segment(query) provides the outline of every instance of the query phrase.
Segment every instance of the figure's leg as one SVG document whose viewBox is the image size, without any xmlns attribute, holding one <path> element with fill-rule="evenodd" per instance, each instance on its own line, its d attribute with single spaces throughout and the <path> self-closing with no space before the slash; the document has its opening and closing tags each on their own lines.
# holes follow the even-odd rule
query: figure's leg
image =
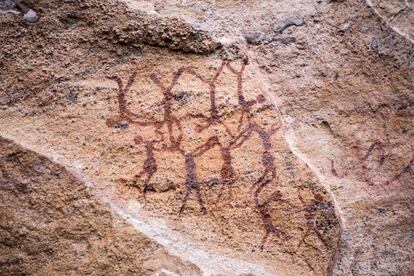
<svg viewBox="0 0 414 276">
<path fill-rule="evenodd" d="M 201 193 L 201 190 L 198 184 L 196 188 L 196 193 L 198 201 L 200 207 L 200 211 L 202 214 L 206 214 L 206 207 L 205 209 L 204 204 Z"/>
<path fill-rule="evenodd" d="M 145 180 L 144 185 L 143 192 L 142 196 L 143 194 L 144 203 L 144 207 L 146 207 L 147 203 L 146 193 L 150 190 L 149 182 L 153 175 L 152 174 L 148 174 L 147 178 Z"/>
<path fill-rule="evenodd" d="M 318 230 L 314 227 L 314 231 L 316 234 L 318 238 L 327 249 L 328 247 L 328 245 L 324 238 Z"/>
<path fill-rule="evenodd" d="M 300 247 L 302 243 L 306 243 L 305 240 L 308 236 L 310 232 L 310 228 L 308 227 L 307 231 L 305 233 L 300 242 L 299 242 L 297 247 Z"/>
<path fill-rule="evenodd" d="M 186 193 L 183 200 L 182 205 L 179 211 L 180 216 L 181 215 L 185 207 L 188 200 L 189 196 L 191 192 L 191 189 L 189 188 L 187 188 Z"/>
<path fill-rule="evenodd" d="M 267 240 L 270 233 L 270 231 L 266 229 L 266 231 L 264 237 L 262 238 L 261 247 L 260 247 L 262 251 L 264 248 L 264 246 Z"/>
<path fill-rule="evenodd" d="M 138 179 L 139 179 L 144 175 L 146 174 L 145 170 L 140 171 L 136 176 L 135 174 L 135 182 L 134 184 L 136 185 L 127 184 L 127 187 L 131 189 L 132 188 L 138 188 L 137 183 Z"/>
</svg>

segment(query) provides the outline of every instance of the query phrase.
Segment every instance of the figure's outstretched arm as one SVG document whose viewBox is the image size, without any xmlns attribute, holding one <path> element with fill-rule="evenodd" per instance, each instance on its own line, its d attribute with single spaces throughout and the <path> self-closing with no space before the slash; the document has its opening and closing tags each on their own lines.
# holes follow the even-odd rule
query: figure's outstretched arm
<svg viewBox="0 0 414 276">
<path fill-rule="evenodd" d="M 234 74 L 237 75 L 241 75 L 244 71 L 246 66 L 247 65 L 243 63 L 240 69 L 240 71 L 236 71 L 233 66 L 229 63 L 227 63 L 227 66 L 230 71 Z"/>
<path fill-rule="evenodd" d="M 274 123 L 271 127 L 268 133 L 269 133 L 270 136 L 274 134 L 280 129 L 281 129 L 282 126 L 280 122 L 276 122 L 278 123 Z"/>
<path fill-rule="evenodd" d="M 119 111 L 121 118 L 125 118 L 128 116 L 137 116 L 127 109 L 126 99 L 126 95 L 125 94 L 129 91 L 137 76 L 138 75 L 135 71 L 129 78 L 127 84 L 124 89 L 123 82 L 118 76 L 106 76 L 107 79 L 111 80 L 116 82 L 118 86 L 117 94 L 118 100 Z"/>
<path fill-rule="evenodd" d="M 230 149 L 234 149 L 239 147 L 243 145 L 250 137 L 252 133 L 252 127 L 249 123 L 249 126 L 244 130 L 239 133 L 230 143 L 229 147 Z"/>
<path fill-rule="evenodd" d="M 165 97 L 169 100 L 170 100 L 171 92 L 172 88 L 176 85 L 179 79 L 183 73 L 184 72 L 184 68 L 181 68 L 175 72 L 172 80 L 169 86 L 168 87 L 164 85 L 155 73 L 152 73 L 150 76 L 151 80 L 160 88 Z"/>
<path fill-rule="evenodd" d="M 382 142 L 378 140 L 377 140 L 373 142 L 373 143 L 369 148 L 367 152 L 363 157 L 361 160 L 361 162 L 367 161 L 370 156 L 372 155 L 375 150 L 379 151 L 380 155 L 379 166 L 380 168 L 382 166 L 385 160 L 385 153 L 384 146 Z"/>
<path fill-rule="evenodd" d="M 212 136 L 214 137 L 210 137 L 206 143 L 197 148 L 196 149 L 194 152 L 194 156 L 196 157 L 201 156 L 206 152 L 212 148 L 216 145 L 219 145 L 220 143 L 217 137 L 218 136 Z"/>
</svg>

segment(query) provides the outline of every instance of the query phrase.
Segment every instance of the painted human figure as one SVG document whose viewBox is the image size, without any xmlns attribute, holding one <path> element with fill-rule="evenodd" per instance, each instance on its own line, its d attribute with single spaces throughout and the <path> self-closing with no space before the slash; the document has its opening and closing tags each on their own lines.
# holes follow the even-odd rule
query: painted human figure
<svg viewBox="0 0 414 276">
<path fill-rule="evenodd" d="M 359 162 L 357 163 L 356 168 L 362 168 L 362 173 L 364 180 L 367 184 L 372 186 L 376 184 L 379 185 L 388 185 L 393 182 L 401 178 L 404 174 L 408 173 L 414 176 L 414 155 L 408 163 L 394 175 L 384 182 L 380 183 L 374 183 L 370 174 L 369 176 L 369 171 L 367 162 L 369 161 L 369 157 L 373 156 L 373 152 L 377 151 L 379 155 L 379 159 L 377 161 L 377 166 L 375 172 L 378 174 L 384 164 L 386 160 L 386 155 L 384 145 L 381 141 L 375 140 L 371 145 L 364 156 L 358 158 Z M 349 172 L 347 169 L 341 176 L 335 167 L 335 164 L 333 160 L 331 160 L 331 172 L 335 177 L 342 178 L 347 177 Z"/>
<path fill-rule="evenodd" d="M 270 212 L 268 207 L 270 203 L 275 202 L 291 204 L 288 201 L 283 199 L 281 193 L 278 191 L 273 192 L 268 198 L 262 201 L 260 200 L 260 196 L 266 186 L 276 179 L 277 176 L 276 171 L 276 167 L 274 163 L 274 158 L 271 152 L 272 147 L 271 136 L 280 129 L 280 125 L 274 125 L 268 130 L 264 130 L 251 120 L 250 120 L 248 127 L 237 137 L 233 141 L 233 147 L 238 147 L 244 143 L 247 139 L 251 137 L 252 133 L 256 132 L 262 142 L 263 149 L 262 158 L 262 165 L 264 170 L 260 177 L 252 184 L 251 188 L 253 196 L 253 200 L 256 208 L 260 215 L 265 229 L 265 234 L 262 240 L 261 246 L 262 250 L 270 234 L 280 237 L 287 239 L 290 237 L 286 233 L 277 228 L 273 223 Z"/>
<path fill-rule="evenodd" d="M 232 165 L 232 157 L 230 147 L 225 147 L 220 144 L 220 151 L 223 163 L 220 172 L 220 181 L 221 186 L 217 196 L 216 203 L 217 204 L 223 193 L 226 188 L 229 190 L 231 198 L 232 196 L 232 187 L 237 178 L 236 175 L 235 171 Z"/>
<path fill-rule="evenodd" d="M 253 132 L 256 132 L 259 136 L 262 142 L 263 149 L 262 158 L 262 165 L 264 169 L 263 173 L 256 182 L 252 185 L 251 189 L 254 190 L 259 188 L 268 184 L 276 178 L 276 169 L 274 163 L 274 158 L 271 152 L 272 145 L 271 140 L 271 136 L 279 130 L 281 126 L 274 125 L 267 131 L 261 128 L 254 122 L 250 122 L 248 126 L 235 140 L 234 147 L 238 147 L 242 144 L 249 138 L 250 138 Z M 240 139 L 240 142 L 237 141 Z"/>
<path fill-rule="evenodd" d="M 225 188 L 228 188 L 232 195 L 232 185 L 236 180 L 236 174 L 234 169 L 232 165 L 232 159 L 231 150 L 235 148 L 235 144 L 231 142 L 228 146 L 224 146 L 219 140 L 217 136 L 213 136 L 203 145 L 198 148 L 196 156 L 200 156 L 217 145 L 219 147 L 222 160 L 222 166 L 220 170 L 220 179 L 215 178 L 210 180 L 209 182 L 213 182 L 218 184 L 221 186 L 217 196 L 216 204 L 217 204 L 222 195 Z"/>
<path fill-rule="evenodd" d="M 133 73 L 129 78 L 124 88 L 124 86 L 123 81 L 117 76 L 107 76 L 106 78 L 108 79 L 116 82 L 118 86 L 118 89 L 116 90 L 118 102 L 118 110 L 119 114 L 117 118 L 113 118 L 107 119 L 106 123 L 108 127 L 112 127 L 118 125 L 123 121 L 129 123 L 136 115 L 129 111 L 127 107 L 126 96 L 126 92 L 127 94 L 133 84 L 137 76 L 137 73 Z"/>
<path fill-rule="evenodd" d="M 378 152 L 379 156 L 379 160 L 377 160 L 377 166 L 376 170 L 380 170 L 383 165 L 385 161 L 385 154 L 384 145 L 381 141 L 375 140 L 371 145 L 364 156 L 357 156 L 358 160 L 354 168 L 351 172 L 352 172 L 356 169 L 362 169 L 362 174 L 364 181 L 370 185 L 374 185 L 375 184 L 372 178 L 372 174 L 371 176 L 368 164 L 370 157 L 374 155 L 375 152 Z M 350 171 L 345 169 L 341 175 L 335 167 L 335 163 L 334 160 L 330 160 L 331 164 L 331 174 L 338 178 L 343 178 L 348 176 Z M 359 147 L 355 146 L 356 151 L 359 152 L 362 150 Z"/>
<path fill-rule="evenodd" d="M 266 242 L 270 234 L 277 236 L 279 238 L 290 239 L 289 235 L 275 226 L 273 223 L 270 211 L 268 207 L 271 202 L 287 203 L 293 207 L 288 201 L 282 198 L 282 194 L 278 191 L 273 192 L 267 199 L 262 202 L 260 200 L 260 195 L 265 186 L 261 184 L 255 192 L 254 190 L 253 197 L 256 209 L 259 213 L 262 219 L 263 224 L 265 229 L 265 234 L 262 239 L 261 245 L 261 249 L 263 249 Z"/>
<path fill-rule="evenodd" d="M 146 197 L 146 193 L 151 190 L 149 183 L 154 174 L 157 172 L 157 164 L 154 155 L 155 149 L 156 151 L 155 144 L 160 141 L 158 141 L 152 140 L 154 141 L 144 141 L 144 140 L 141 136 L 137 136 L 133 139 L 136 145 L 144 144 L 146 151 L 146 158 L 144 162 L 143 168 L 136 176 L 137 180 L 145 176 L 144 185 L 142 192 L 145 205 L 146 205 L 147 201 Z"/>
<path fill-rule="evenodd" d="M 192 152 L 188 152 L 184 153 L 184 154 L 186 174 L 186 193 L 184 197 L 182 205 L 180 209 L 180 214 L 184 211 L 184 207 L 185 208 L 190 195 L 195 191 L 196 195 L 200 208 L 200 212 L 203 214 L 207 213 L 206 212 L 206 208 L 204 206 L 204 204 L 201 193 L 201 189 L 200 184 L 197 178 L 196 171 L 196 164 L 194 158 L 194 154 Z"/>
<path fill-rule="evenodd" d="M 319 209 L 323 208 L 322 204 L 324 204 L 324 202 L 322 196 L 318 193 L 314 193 L 313 195 L 313 199 L 308 203 L 306 203 L 299 191 L 298 195 L 299 199 L 304 207 L 303 209 L 305 218 L 307 223 L 307 228 L 305 233 L 302 238 L 298 244 L 298 248 L 299 247 L 303 244 L 308 244 L 306 243 L 306 239 L 311 233 L 311 232 L 315 233 L 318 238 L 325 247 L 328 247 L 328 245 L 324 238 L 317 228 L 316 213 Z"/>
</svg>

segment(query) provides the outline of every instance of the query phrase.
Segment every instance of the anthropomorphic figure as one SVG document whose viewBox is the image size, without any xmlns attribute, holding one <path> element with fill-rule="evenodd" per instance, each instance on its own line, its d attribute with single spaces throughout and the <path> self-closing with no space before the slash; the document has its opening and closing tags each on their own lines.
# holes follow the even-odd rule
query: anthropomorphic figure
<svg viewBox="0 0 414 276">
<path fill-rule="evenodd" d="M 316 215 L 319 210 L 324 208 L 325 203 L 322 196 L 318 193 L 313 193 L 313 199 L 308 202 L 305 201 L 300 192 L 298 194 L 299 199 L 304 207 L 303 209 L 305 218 L 307 223 L 307 228 L 305 233 L 302 238 L 298 244 L 298 248 L 303 244 L 308 245 L 306 239 L 312 232 L 316 235 L 321 243 L 326 247 L 329 247 L 323 236 L 317 228 L 317 222 Z M 304 187 L 309 187 L 308 185 Z"/>
<path fill-rule="evenodd" d="M 204 214 L 206 213 L 206 209 L 204 206 L 203 197 L 202 199 L 200 183 L 197 178 L 196 167 L 196 163 L 194 159 L 194 154 L 191 152 L 187 152 L 184 154 L 186 173 L 186 193 L 184 197 L 182 205 L 180 209 L 180 214 L 183 212 L 188 200 L 190 195 L 195 191 L 196 195 L 200 207 L 200 211 L 203 215 Z"/>
<path fill-rule="evenodd" d="M 154 156 L 154 152 L 158 149 L 155 148 L 155 144 L 159 142 L 154 140 L 150 141 L 144 141 L 144 139 L 140 136 L 136 136 L 134 139 L 135 144 L 138 145 L 144 144 L 146 151 L 146 158 L 144 162 L 143 168 L 136 176 L 136 180 L 140 179 L 145 176 L 144 185 L 142 192 L 145 205 L 147 204 L 146 194 L 151 188 L 149 183 L 154 174 L 157 172 L 157 165 L 156 160 Z"/>
</svg>

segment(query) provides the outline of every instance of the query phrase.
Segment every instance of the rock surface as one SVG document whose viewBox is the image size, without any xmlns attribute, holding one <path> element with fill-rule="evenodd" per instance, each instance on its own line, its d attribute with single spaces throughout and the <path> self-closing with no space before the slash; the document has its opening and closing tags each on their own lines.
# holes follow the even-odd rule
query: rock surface
<svg viewBox="0 0 414 276">
<path fill-rule="evenodd" d="M 414 27 L 412 22 L 414 21 L 414 2 L 410 0 L 401 0 L 397 1 L 387 0 L 367 0 L 367 2 L 380 17 L 392 28 L 397 32 L 408 39 L 414 43 Z"/>
<path fill-rule="evenodd" d="M 413 275 L 414 129 L 414 47 L 410 39 L 410 23 L 385 19 L 411 10 L 390 1 L 379 1 L 381 5 L 363 1 L 169 1 L 66 1 L 27 1 L 27 5 L 40 13 L 39 23 L 22 25 L 19 17 L 0 16 L 0 41 L 7 41 L 0 49 L 0 114 L 1 156 L 1 223 L 0 271 L 4 274 L 63 274 L 226 275 Z M 378 12 L 378 6 L 387 6 L 387 16 Z"/>
<path fill-rule="evenodd" d="M 198 275 L 200 271 L 194 266 L 169 255 L 160 245 L 150 240 L 114 215 L 106 204 L 100 201 L 86 185 L 65 168 L 52 162 L 48 158 L 24 149 L 5 139 L 0 139 L 0 171 L 1 175 L 0 186 L 1 215 L 0 226 L 2 230 L 0 234 L 0 267 L 1 275 L 82 275 L 91 274 L 132 275 L 151 275 L 164 272 Z"/>
</svg>

